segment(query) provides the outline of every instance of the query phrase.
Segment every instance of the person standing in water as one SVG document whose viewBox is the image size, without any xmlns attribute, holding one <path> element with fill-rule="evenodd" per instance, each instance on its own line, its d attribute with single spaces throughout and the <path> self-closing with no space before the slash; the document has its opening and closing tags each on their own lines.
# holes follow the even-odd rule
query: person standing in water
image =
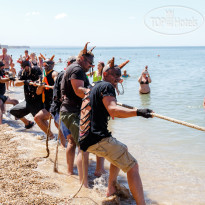
<svg viewBox="0 0 205 205">
<path fill-rule="evenodd" d="M 122 77 L 126 78 L 131 76 L 130 75 L 126 73 L 128 72 L 125 70 L 124 69 L 122 76 Z"/>
<path fill-rule="evenodd" d="M 141 75 L 138 80 L 138 81 L 140 84 L 139 92 L 142 94 L 146 94 L 150 93 L 150 90 L 149 83 L 151 83 L 151 79 L 149 74 L 148 71 L 148 66 L 145 66 L 145 71 L 144 69 Z"/>
</svg>

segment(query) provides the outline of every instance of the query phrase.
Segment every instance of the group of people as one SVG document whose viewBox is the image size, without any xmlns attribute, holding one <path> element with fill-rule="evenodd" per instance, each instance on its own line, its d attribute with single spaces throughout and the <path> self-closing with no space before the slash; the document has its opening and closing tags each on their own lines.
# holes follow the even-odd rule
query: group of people
<svg viewBox="0 0 205 205">
<path fill-rule="evenodd" d="M 67 140 L 66 155 L 68 170 L 68 174 L 73 174 L 74 161 L 75 157 L 75 150 L 78 146 L 77 166 L 80 183 L 84 182 L 84 187 L 88 187 L 88 181 L 89 153 L 95 154 L 97 159 L 95 175 L 100 176 L 105 173 L 104 166 L 104 158 L 110 162 L 109 178 L 107 192 L 107 196 L 115 195 L 117 178 L 120 168 L 126 173 L 130 190 L 137 204 L 141 205 L 145 204 L 142 182 L 139 173 L 139 167 L 137 161 L 128 151 L 127 146 L 116 139 L 108 129 L 108 120 L 111 118 L 125 118 L 139 116 L 146 118 L 152 118 L 152 110 L 148 109 L 129 109 L 117 105 L 116 92 L 118 84 L 122 82 L 122 78 L 121 70 L 127 63 L 116 65 L 114 57 L 110 59 L 106 65 L 102 62 L 98 62 L 98 71 L 92 71 L 94 60 L 93 48 L 89 50 L 87 49 L 88 43 L 86 43 L 82 51 L 75 57 L 69 58 L 67 62 L 67 68 L 59 73 L 54 70 L 55 64 L 52 57 L 47 59 L 42 57 L 41 67 L 33 58 L 26 55 L 18 60 L 22 68 L 18 74 L 18 79 L 5 75 L 5 69 L 7 66 L 4 61 L 0 61 L 0 125 L 2 122 L 2 116 L 5 103 L 15 105 L 10 109 L 10 113 L 25 124 L 25 128 L 28 129 L 34 125 L 34 122 L 27 120 L 25 116 L 30 113 L 33 115 L 35 121 L 42 130 L 53 140 L 54 136 L 52 132 L 47 133 L 48 129 L 48 121 L 51 116 L 54 120 L 56 127 L 60 126 L 60 141 L 64 147 Z M 15 81 L 15 86 L 24 86 L 24 90 L 25 100 L 20 103 L 16 100 L 5 96 L 5 83 L 10 81 Z M 89 79 L 86 73 L 92 70 L 87 74 L 93 76 L 94 83 L 90 84 Z M 147 72 L 139 80 L 146 85 L 146 78 Z M 151 82 L 149 75 L 148 82 Z M 84 162 L 81 161 L 84 156 Z"/>
</svg>

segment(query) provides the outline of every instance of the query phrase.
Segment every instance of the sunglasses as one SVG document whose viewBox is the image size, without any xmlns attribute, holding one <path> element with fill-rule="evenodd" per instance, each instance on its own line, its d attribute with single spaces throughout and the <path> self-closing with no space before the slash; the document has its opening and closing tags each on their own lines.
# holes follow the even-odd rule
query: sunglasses
<svg viewBox="0 0 205 205">
<path fill-rule="evenodd" d="M 92 66 L 93 66 L 93 62 L 90 61 L 86 58 L 85 58 L 88 63 Z"/>
</svg>

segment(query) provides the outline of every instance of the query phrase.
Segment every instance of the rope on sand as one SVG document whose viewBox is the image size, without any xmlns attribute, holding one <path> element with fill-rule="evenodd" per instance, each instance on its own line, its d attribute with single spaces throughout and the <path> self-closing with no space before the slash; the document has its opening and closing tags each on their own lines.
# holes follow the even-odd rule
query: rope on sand
<svg viewBox="0 0 205 205">
<path fill-rule="evenodd" d="M 50 114 L 49 119 L 49 123 L 47 131 L 46 145 L 46 147 L 47 155 L 43 158 L 48 158 L 50 153 L 48 145 L 49 137 L 50 129 L 52 116 Z"/>
<path fill-rule="evenodd" d="M 203 131 L 205 131 L 205 127 L 201 127 L 197 125 L 196 125 L 183 121 L 168 117 L 154 113 L 151 113 L 152 116 L 155 117 L 165 120 L 175 123 L 179 124 L 192 128 Z M 128 106 L 130 105 L 123 104 L 119 102 L 117 102 L 117 105 L 131 109 L 137 109 L 136 107 Z"/>
</svg>

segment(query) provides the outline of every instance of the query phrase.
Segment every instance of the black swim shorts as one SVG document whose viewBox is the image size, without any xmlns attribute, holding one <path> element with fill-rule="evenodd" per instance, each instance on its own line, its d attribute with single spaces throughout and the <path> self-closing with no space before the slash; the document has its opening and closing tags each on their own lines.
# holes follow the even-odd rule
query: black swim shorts
<svg viewBox="0 0 205 205">
<path fill-rule="evenodd" d="M 8 98 L 7 96 L 1 95 L 0 94 L 0 98 L 3 102 L 4 104 Z"/>
</svg>

